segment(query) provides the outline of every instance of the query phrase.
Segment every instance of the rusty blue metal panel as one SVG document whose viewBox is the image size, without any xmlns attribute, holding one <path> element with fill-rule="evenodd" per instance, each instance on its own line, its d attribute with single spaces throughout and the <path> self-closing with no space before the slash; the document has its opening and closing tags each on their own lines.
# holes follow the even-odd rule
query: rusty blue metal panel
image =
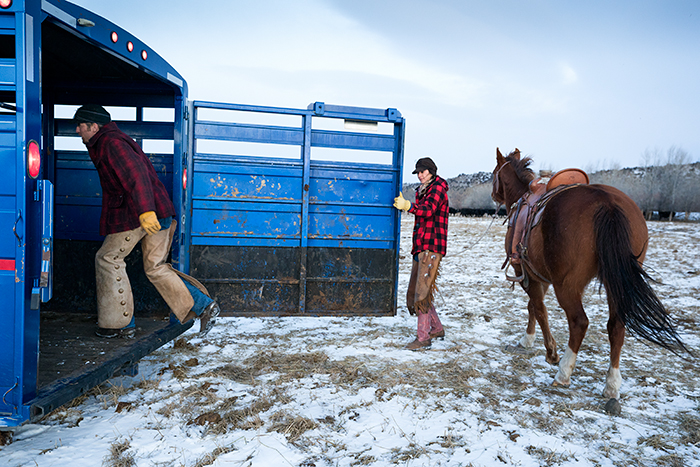
<svg viewBox="0 0 700 467">
<path fill-rule="evenodd" d="M 243 161 L 228 161 L 216 163 L 196 163 L 193 179 L 195 189 L 192 196 L 196 199 L 224 199 L 233 201 L 240 200 L 275 200 L 300 202 L 301 196 L 301 167 L 275 165 L 271 166 L 264 166 L 248 164 Z"/>
<path fill-rule="evenodd" d="M 299 243 L 299 233 L 301 221 L 297 206 L 277 203 L 261 202 L 249 203 L 228 203 L 220 201 L 201 201 L 195 200 L 193 207 L 193 244 L 207 244 L 199 239 L 203 237 L 220 237 L 224 243 L 228 239 L 230 244 L 242 244 L 234 239 L 246 241 L 250 244 L 261 244 L 255 239 L 269 239 L 268 244 L 274 244 L 276 239 L 281 244 L 285 240 L 293 240 Z"/>
<path fill-rule="evenodd" d="M 190 228 L 191 244 L 189 262 L 192 273 L 206 284 L 220 301 L 225 314 L 395 314 L 400 217 L 391 204 L 400 188 L 403 147 L 403 119 L 396 109 L 371 109 L 313 104 L 304 110 L 203 102 L 194 102 L 191 107 L 192 168 Z M 295 115 L 301 117 L 299 126 L 241 123 L 229 117 L 220 122 L 198 117 L 201 109 L 265 115 Z M 314 118 L 361 121 L 394 125 L 393 131 L 381 133 L 314 128 Z M 201 141 L 256 143 L 254 155 L 247 154 L 238 146 L 229 153 L 198 150 Z M 351 151 L 349 159 L 317 160 L 312 158 L 314 147 Z M 279 144 L 299 147 L 298 158 L 281 158 L 265 151 L 265 147 Z M 374 157 L 353 159 L 353 155 L 387 153 L 390 163 L 360 162 Z M 272 264 L 276 256 L 285 257 L 284 265 L 271 278 L 263 265 Z M 215 257 L 217 266 L 214 270 L 210 263 Z"/>
</svg>

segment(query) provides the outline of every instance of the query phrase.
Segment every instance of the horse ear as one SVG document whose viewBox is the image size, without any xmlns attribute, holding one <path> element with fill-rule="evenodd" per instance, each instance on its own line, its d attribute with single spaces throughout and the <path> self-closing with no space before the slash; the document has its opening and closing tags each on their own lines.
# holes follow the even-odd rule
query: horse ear
<svg viewBox="0 0 700 467">
<path fill-rule="evenodd" d="M 497 164 L 500 165 L 505 162 L 503 161 L 505 160 L 500 151 L 498 147 L 497 146 L 496 153 Z"/>
<path fill-rule="evenodd" d="M 513 156 L 518 160 L 520 160 L 520 156 L 521 154 L 519 149 L 517 148 L 516 147 L 513 153 Z"/>
</svg>

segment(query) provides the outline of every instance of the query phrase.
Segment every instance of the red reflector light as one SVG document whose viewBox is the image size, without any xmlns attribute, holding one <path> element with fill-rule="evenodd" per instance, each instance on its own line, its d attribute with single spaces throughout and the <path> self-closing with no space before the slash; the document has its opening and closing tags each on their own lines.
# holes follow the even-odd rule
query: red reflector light
<svg viewBox="0 0 700 467">
<path fill-rule="evenodd" d="M 28 143 L 27 150 L 27 164 L 28 172 L 29 176 L 33 179 L 37 178 L 40 172 L 41 164 L 41 156 L 39 146 L 36 141 L 33 140 Z"/>
<path fill-rule="evenodd" d="M 127 44 L 127 50 L 130 52 L 132 52 L 134 48 L 134 46 L 132 42 L 130 40 Z"/>
<path fill-rule="evenodd" d="M 183 183 L 183 190 L 186 191 L 187 187 L 187 170 L 186 167 L 183 171 L 183 175 L 182 179 Z"/>
<path fill-rule="evenodd" d="M 6 9 L 12 6 L 13 1 L 11 0 L 0 0 L 0 8 Z"/>
<path fill-rule="evenodd" d="M 142 59 L 145 60 L 148 58 L 148 55 L 146 51 L 144 50 L 142 50 L 141 55 Z"/>
<path fill-rule="evenodd" d="M 114 32 L 111 33 L 111 40 L 114 44 L 115 43 L 118 41 L 118 36 L 117 32 L 112 31 Z"/>
</svg>

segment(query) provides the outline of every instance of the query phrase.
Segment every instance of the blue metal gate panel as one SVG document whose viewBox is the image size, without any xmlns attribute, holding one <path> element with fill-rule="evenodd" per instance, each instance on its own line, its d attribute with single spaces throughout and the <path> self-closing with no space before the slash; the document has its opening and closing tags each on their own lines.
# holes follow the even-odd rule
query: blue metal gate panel
<svg viewBox="0 0 700 467">
<path fill-rule="evenodd" d="M 399 216 L 392 204 L 401 184 L 401 166 L 403 155 L 403 120 L 397 111 L 330 106 L 316 103 L 303 110 L 202 102 L 193 102 L 191 106 L 190 136 L 193 153 L 189 165 L 192 176 L 188 191 L 191 216 L 187 233 L 191 245 L 188 259 L 191 272 L 208 286 L 221 303 L 225 314 L 241 315 L 324 314 L 394 314 L 396 309 L 396 269 L 398 253 Z M 315 129 L 315 118 L 358 121 L 391 125 L 389 134 L 341 130 Z M 300 125 L 238 122 L 227 116 L 215 121 L 210 117 L 200 117 L 200 111 L 229 111 L 242 119 L 245 114 L 299 117 Z M 226 153 L 200 149 L 202 141 L 255 143 L 254 155 L 247 154 L 238 146 Z M 313 156 L 317 147 L 351 151 L 351 160 L 322 160 Z M 362 154 L 384 153 L 384 164 L 352 161 L 353 151 Z M 279 145 L 297 147 L 297 157 L 280 157 L 275 151 Z"/>
</svg>

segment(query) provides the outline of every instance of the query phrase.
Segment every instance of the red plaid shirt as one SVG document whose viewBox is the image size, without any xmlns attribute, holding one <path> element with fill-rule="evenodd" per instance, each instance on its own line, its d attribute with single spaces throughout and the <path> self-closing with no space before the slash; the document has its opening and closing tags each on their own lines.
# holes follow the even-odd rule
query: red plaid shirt
<svg viewBox="0 0 700 467">
<path fill-rule="evenodd" d="M 413 235 L 413 246 L 411 254 L 414 255 L 427 250 L 444 255 L 446 254 L 449 210 L 449 202 L 447 193 L 448 187 L 447 181 L 436 175 L 421 195 L 419 188 L 416 192 L 416 200 L 408 211 L 415 215 L 415 221 Z"/>
<path fill-rule="evenodd" d="M 175 210 L 166 188 L 158 178 L 152 163 L 137 144 L 127 135 L 120 130 L 115 123 L 111 122 L 101 128 L 90 140 L 87 145 L 89 154 L 98 172 L 102 189 L 102 209 L 100 221 L 100 235 L 104 235 L 136 229 L 140 226 L 139 215 L 145 212 L 154 211 L 159 219 L 175 216 Z"/>
</svg>

